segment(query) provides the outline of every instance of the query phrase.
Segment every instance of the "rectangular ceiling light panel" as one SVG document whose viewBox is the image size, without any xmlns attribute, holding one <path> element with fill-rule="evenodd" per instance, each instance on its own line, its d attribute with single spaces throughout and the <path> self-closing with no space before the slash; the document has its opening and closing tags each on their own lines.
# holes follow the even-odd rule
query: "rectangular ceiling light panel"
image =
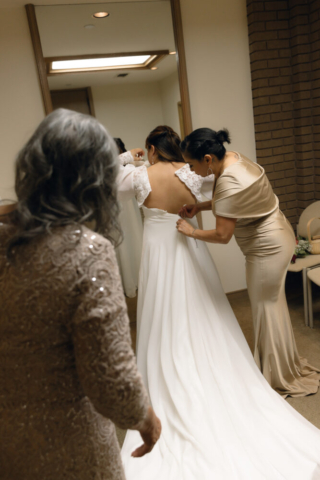
<svg viewBox="0 0 320 480">
<path fill-rule="evenodd" d="M 93 72 L 112 70 L 135 70 L 151 69 L 158 63 L 169 54 L 169 50 L 159 50 L 157 51 L 151 51 L 110 54 L 98 54 L 83 56 L 72 56 L 50 57 L 45 58 L 46 69 L 49 76 L 53 75 L 70 73 Z"/>
<path fill-rule="evenodd" d="M 67 72 L 78 70 L 87 71 L 101 69 L 111 69 L 125 67 L 123 68 L 143 66 L 148 64 L 151 58 L 151 55 L 141 55 L 139 56 L 115 57 L 99 58 L 77 59 L 73 60 L 69 60 L 53 61 L 51 67 L 52 72 L 57 71 L 69 71 Z"/>
</svg>

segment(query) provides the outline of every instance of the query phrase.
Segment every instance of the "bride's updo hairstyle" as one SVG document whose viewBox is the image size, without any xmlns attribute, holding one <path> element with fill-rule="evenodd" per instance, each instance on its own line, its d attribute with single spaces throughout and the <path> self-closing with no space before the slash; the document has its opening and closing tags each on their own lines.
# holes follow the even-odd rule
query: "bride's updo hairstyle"
<svg viewBox="0 0 320 480">
<path fill-rule="evenodd" d="M 204 158 L 205 155 L 210 154 L 215 155 L 218 160 L 222 160 L 226 153 L 226 150 L 223 144 L 226 143 L 230 144 L 230 136 L 228 130 L 224 129 L 217 132 L 209 128 L 200 128 L 195 130 L 182 141 L 180 146 L 182 153 L 186 155 L 188 158 L 197 160 L 201 162 Z"/>
<path fill-rule="evenodd" d="M 95 118 L 65 109 L 57 109 L 42 121 L 30 139 L 20 152 L 16 161 L 15 189 L 18 201 L 16 208 L 10 216 L 10 221 L 16 228 L 7 245 L 7 257 L 12 257 L 14 247 L 27 243 L 33 238 L 46 232 L 50 233 L 51 228 L 69 225 L 78 225 L 88 221 L 95 221 L 95 229 L 115 244 L 121 235 L 118 220 L 119 208 L 117 197 L 116 181 L 118 170 L 118 153 L 115 143 L 106 130 Z"/>
<path fill-rule="evenodd" d="M 167 126 L 158 126 L 151 132 L 147 138 L 145 147 L 149 150 L 151 146 L 155 146 L 155 151 L 160 161 L 174 162 L 178 162 L 185 163 L 181 153 L 180 146 L 181 140 L 179 136 L 171 127 Z"/>
</svg>

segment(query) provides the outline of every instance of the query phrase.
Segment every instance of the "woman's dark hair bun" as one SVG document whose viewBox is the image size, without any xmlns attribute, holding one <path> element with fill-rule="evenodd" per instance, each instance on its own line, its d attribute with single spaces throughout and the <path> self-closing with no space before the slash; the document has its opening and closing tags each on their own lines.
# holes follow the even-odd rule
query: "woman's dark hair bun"
<svg viewBox="0 0 320 480">
<path fill-rule="evenodd" d="M 201 162 L 206 154 L 212 154 L 216 156 L 218 160 L 222 160 L 226 153 L 226 149 L 222 144 L 231 142 L 230 138 L 229 131 L 225 128 L 217 132 L 209 128 L 200 128 L 195 130 L 182 141 L 180 145 L 181 151 L 192 159 L 195 159 Z"/>
<path fill-rule="evenodd" d="M 216 138 L 219 143 L 224 144 L 222 143 L 226 143 L 230 144 L 231 143 L 229 131 L 228 130 L 224 128 L 216 133 Z"/>
</svg>

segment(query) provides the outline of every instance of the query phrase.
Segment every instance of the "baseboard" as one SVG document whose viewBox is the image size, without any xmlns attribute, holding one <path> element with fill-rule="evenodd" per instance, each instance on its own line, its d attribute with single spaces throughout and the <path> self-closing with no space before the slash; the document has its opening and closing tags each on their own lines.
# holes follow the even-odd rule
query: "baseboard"
<svg viewBox="0 0 320 480">
<path fill-rule="evenodd" d="M 247 288 L 243 289 L 239 289 L 241 290 L 232 291 L 225 294 L 228 295 L 229 295 L 242 292 L 246 292 L 247 290 Z"/>
</svg>

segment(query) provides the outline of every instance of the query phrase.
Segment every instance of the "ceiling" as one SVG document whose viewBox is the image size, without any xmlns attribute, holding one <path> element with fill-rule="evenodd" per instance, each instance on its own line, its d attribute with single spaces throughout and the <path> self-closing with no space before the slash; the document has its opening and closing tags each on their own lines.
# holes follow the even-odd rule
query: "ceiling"
<svg viewBox="0 0 320 480">
<path fill-rule="evenodd" d="M 36 6 L 36 14 L 44 57 L 59 56 L 99 54 L 164 50 L 174 51 L 175 47 L 171 13 L 170 0 L 154 2 L 105 2 L 101 3 L 93 2 L 79 5 Z M 118 70 L 99 72 L 63 74 L 49 77 L 49 84 L 51 89 L 77 88 L 86 86 L 100 86 L 110 84 L 124 85 L 128 83 L 146 83 L 159 81 L 177 72 L 176 55 L 170 55 L 162 60 L 157 66 L 158 70 Z M 111 15 L 104 19 L 96 19 L 91 16 L 98 11 L 108 11 Z M 118 73 L 130 73 L 126 78 L 117 78 Z M 89 29 L 83 28 L 88 24 L 94 27 Z"/>
<path fill-rule="evenodd" d="M 95 0 L 41 0 L 33 1 L 23 0 L 0 0 L 0 8 L 7 8 L 22 7 L 28 3 L 32 3 L 35 5 L 65 5 L 86 4 L 109 3 L 129 3 L 137 1 L 135 0 L 111 0 L 111 2 L 107 0 L 103 2 L 98 2 Z M 150 2 L 165 1 L 169 0 L 138 0 L 141 2 Z"/>
<path fill-rule="evenodd" d="M 55 6 L 36 6 L 36 15 L 44 57 L 72 55 L 99 54 L 148 51 L 149 50 L 174 50 L 175 46 L 172 23 L 170 2 L 160 2 L 100 3 L 77 5 Z M 91 16 L 98 11 L 107 11 L 111 16 L 101 19 L 96 19 Z M 92 29 L 86 29 L 84 25 L 93 25 Z"/>
</svg>

